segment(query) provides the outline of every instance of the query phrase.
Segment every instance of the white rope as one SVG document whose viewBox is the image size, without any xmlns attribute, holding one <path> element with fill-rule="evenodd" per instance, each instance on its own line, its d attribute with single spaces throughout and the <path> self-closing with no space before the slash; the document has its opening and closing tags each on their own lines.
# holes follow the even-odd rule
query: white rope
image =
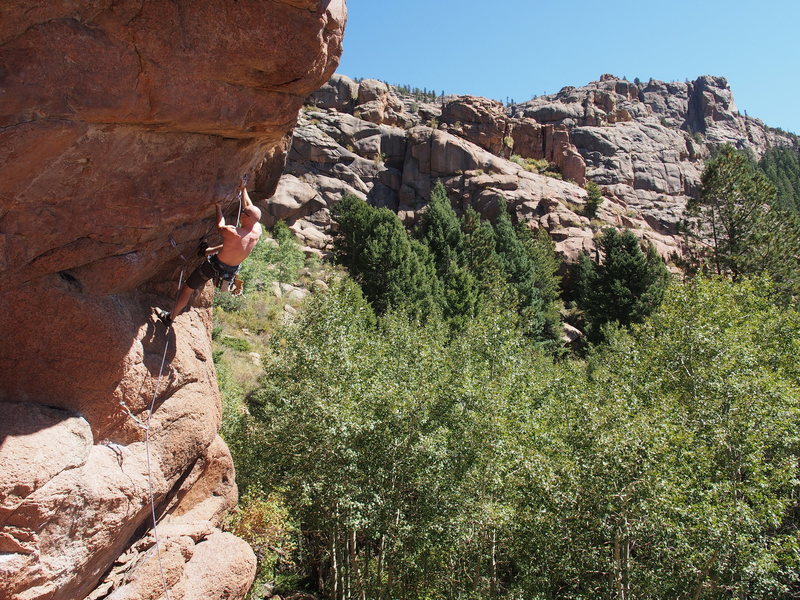
<svg viewBox="0 0 800 600">
<path fill-rule="evenodd" d="M 162 377 L 169 345 L 169 337 L 167 336 L 162 357 L 158 375 L 153 392 L 145 425 L 145 437 L 146 459 L 149 495 L 151 514 L 153 525 L 153 534 L 158 564 L 166 599 L 170 600 L 169 590 L 166 579 L 161 555 L 160 544 L 157 531 L 157 523 L 153 485 L 150 449 L 150 439 L 151 417 L 154 411 L 155 401 L 158 395 L 158 391 Z M 186 268 L 184 264 L 179 277 L 178 293 L 181 289 Z M 171 325 L 167 325 L 167 334 L 171 329 Z M 174 241 L 170 237 L 170 241 L 175 245 Z M 181 258 L 186 262 L 186 260 L 181 254 Z"/>
<path fill-rule="evenodd" d="M 157 521 L 156 517 L 151 465 L 149 439 L 150 435 L 150 421 L 162 376 L 167 354 L 169 343 L 169 339 L 167 336 L 158 376 L 150 405 L 145 428 L 146 435 L 145 440 L 147 469 L 149 493 L 151 513 L 153 524 L 153 533 L 158 563 L 163 586 L 165 599 L 170 600 L 170 598 L 161 556 L 160 545 L 157 532 Z M 172 327 L 170 326 L 167 331 Z"/>
</svg>

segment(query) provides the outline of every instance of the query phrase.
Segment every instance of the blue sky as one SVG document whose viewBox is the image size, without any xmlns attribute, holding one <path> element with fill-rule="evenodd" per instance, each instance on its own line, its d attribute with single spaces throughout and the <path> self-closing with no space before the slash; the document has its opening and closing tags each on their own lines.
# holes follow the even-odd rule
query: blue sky
<svg viewBox="0 0 800 600">
<path fill-rule="evenodd" d="M 582 85 L 606 73 L 645 80 L 682 81 L 706 74 L 726 76 L 740 111 L 761 119 L 767 124 L 800 134 L 800 43 L 797 32 L 800 21 L 800 0 L 674 0 L 662 2 L 623 0 L 607 3 L 576 0 L 555 3 L 531 0 L 406 0 L 390 2 L 383 0 L 347 0 L 349 16 L 339 72 L 354 77 L 367 77 L 441 91 L 523 101 L 535 95 L 555 92 L 565 85 Z"/>
</svg>

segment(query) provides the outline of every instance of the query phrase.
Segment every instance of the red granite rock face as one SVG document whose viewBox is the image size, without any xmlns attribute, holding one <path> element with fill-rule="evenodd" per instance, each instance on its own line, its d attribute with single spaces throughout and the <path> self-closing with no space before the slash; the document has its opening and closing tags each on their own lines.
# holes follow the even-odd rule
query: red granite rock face
<svg viewBox="0 0 800 600">
<path fill-rule="evenodd" d="M 164 546 L 174 548 L 173 597 L 240 598 L 253 578 L 253 556 L 245 544 L 217 531 L 220 516 L 236 501 L 231 459 L 217 434 L 220 409 L 210 348 L 209 290 L 169 333 L 152 319 L 152 307 L 169 305 L 180 275 L 195 267 L 195 245 L 213 226 L 214 202 L 222 202 L 234 213 L 233 190 L 241 174 L 259 169 L 260 187 L 276 186 L 297 114 L 305 96 L 327 80 L 337 65 L 346 17 L 344 0 L 195 0 L 191 2 L 104 0 L 35 3 L 6 0 L 0 6 L 0 313 L 0 404 L 18 417 L 4 425 L 0 445 L 0 481 L 0 596 L 7 598 L 83 598 L 101 581 L 122 552 L 127 570 L 100 584 L 105 594 L 125 585 L 125 597 L 146 597 L 148 561 L 136 558 L 151 547 L 139 540 L 148 527 L 149 501 L 143 430 L 122 407 L 144 420 L 166 346 L 166 362 L 152 419 L 150 476 L 161 521 L 175 530 Z M 71 452 L 61 463 L 31 449 L 31 444 L 62 445 Z M 230 559 L 225 564 L 207 560 L 216 547 Z M 192 581 L 200 571 L 208 584 Z"/>
</svg>

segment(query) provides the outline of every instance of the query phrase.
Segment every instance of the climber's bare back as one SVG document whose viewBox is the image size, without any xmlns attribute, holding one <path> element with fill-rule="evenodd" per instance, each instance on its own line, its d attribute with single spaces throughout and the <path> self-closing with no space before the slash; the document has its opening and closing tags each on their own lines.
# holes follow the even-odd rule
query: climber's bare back
<svg viewBox="0 0 800 600">
<path fill-rule="evenodd" d="M 231 266 L 238 266 L 249 256 L 262 234 L 262 229 L 260 224 L 256 222 L 251 228 L 243 227 L 225 226 L 218 229 L 223 239 L 223 243 L 222 248 L 217 256 L 220 261 Z"/>
</svg>

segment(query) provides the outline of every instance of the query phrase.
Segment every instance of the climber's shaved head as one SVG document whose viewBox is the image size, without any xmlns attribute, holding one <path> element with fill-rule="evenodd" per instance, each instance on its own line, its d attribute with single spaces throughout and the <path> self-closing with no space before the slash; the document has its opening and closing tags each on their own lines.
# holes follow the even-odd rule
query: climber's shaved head
<svg viewBox="0 0 800 600">
<path fill-rule="evenodd" d="M 256 222 L 260 221 L 262 215 L 260 209 L 253 205 L 243 209 L 241 215 L 243 217 L 248 217 L 252 219 Z"/>
</svg>

